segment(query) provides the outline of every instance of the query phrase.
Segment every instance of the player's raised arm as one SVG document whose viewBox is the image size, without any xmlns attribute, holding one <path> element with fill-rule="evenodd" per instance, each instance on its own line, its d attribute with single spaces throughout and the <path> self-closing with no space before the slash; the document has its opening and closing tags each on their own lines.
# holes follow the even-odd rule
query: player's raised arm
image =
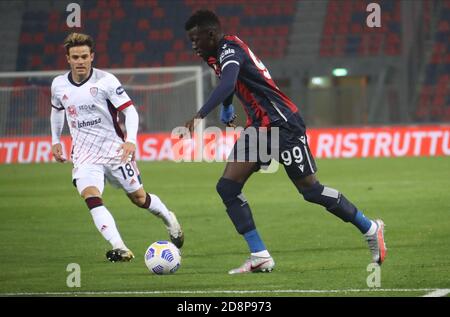
<svg viewBox="0 0 450 317">
<path fill-rule="evenodd" d="M 227 65 L 223 70 L 220 82 L 218 86 L 214 90 L 210 96 L 205 104 L 192 119 L 188 121 L 185 125 L 189 130 L 192 133 L 196 119 L 201 119 L 205 118 L 208 114 L 220 104 L 224 102 L 234 91 L 236 83 L 240 68 L 238 64 L 234 63 Z"/>
</svg>

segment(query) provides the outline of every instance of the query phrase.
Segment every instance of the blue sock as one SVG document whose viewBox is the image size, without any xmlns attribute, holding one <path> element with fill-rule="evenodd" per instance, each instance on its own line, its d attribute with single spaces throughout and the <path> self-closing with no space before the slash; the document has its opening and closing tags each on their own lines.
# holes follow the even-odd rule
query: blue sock
<svg viewBox="0 0 450 317">
<path fill-rule="evenodd" d="M 354 219 L 352 222 L 361 232 L 361 233 L 365 234 L 370 228 L 372 223 L 371 224 L 371 220 L 365 216 L 362 212 L 358 210 Z"/>
<path fill-rule="evenodd" d="M 255 229 L 248 232 L 243 235 L 249 247 L 251 253 L 253 253 L 261 251 L 266 250 L 266 248 L 256 229 Z"/>
</svg>

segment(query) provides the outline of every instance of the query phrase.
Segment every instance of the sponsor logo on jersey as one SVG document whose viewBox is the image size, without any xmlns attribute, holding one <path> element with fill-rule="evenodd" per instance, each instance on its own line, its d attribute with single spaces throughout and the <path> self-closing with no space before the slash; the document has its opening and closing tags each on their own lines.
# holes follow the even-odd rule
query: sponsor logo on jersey
<svg viewBox="0 0 450 317">
<path fill-rule="evenodd" d="M 71 105 L 67 108 L 69 116 L 73 118 L 76 118 L 78 115 L 76 110 L 76 106 L 72 105 Z"/>
<path fill-rule="evenodd" d="M 78 121 L 78 128 L 90 127 L 101 123 L 101 118 L 98 118 L 93 120 L 87 121 Z"/>
<path fill-rule="evenodd" d="M 222 63 L 223 60 L 229 57 L 234 55 L 235 54 L 235 50 L 231 48 L 227 48 L 229 49 L 226 49 L 221 53 L 219 58 L 219 62 Z"/>
<path fill-rule="evenodd" d="M 82 105 L 78 106 L 78 109 L 81 111 L 89 111 L 94 109 L 95 108 L 95 104 L 91 104 L 89 105 Z"/>
<path fill-rule="evenodd" d="M 76 121 L 71 121 L 71 126 L 72 128 L 76 128 L 77 124 L 76 126 Z"/>
<path fill-rule="evenodd" d="M 68 100 L 68 98 L 66 94 L 65 93 L 62 99 L 64 101 Z"/>
<path fill-rule="evenodd" d="M 116 90 L 116 94 L 119 95 L 120 95 L 125 91 L 123 87 L 121 86 L 119 86 Z"/>
<path fill-rule="evenodd" d="M 94 97 L 98 94 L 98 88 L 96 87 L 91 87 L 90 90 L 91 95 Z"/>
</svg>

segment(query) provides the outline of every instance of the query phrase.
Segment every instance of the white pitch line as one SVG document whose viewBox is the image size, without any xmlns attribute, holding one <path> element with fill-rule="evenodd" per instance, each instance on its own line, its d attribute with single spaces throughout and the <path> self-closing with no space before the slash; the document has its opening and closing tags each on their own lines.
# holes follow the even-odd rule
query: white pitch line
<svg viewBox="0 0 450 317">
<path fill-rule="evenodd" d="M 282 290 L 284 289 L 276 290 L 203 290 L 193 291 L 185 290 L 163 291 L 90 291 L 68 292 L 22 292 L 0 293 L 0 296 L 62 296 L 105 295 L 171 295 L 181 294 L 185 295 L 214 294 L 245 294 L 272 293 L 313 294 L 336 293 L 347 293 L 370 292 L 432 292 L 426 295 L 435 294 L 444 294 L 440 296 L 444 296 L 450 292 L 450 289 L 423 288 L 413 289 L 380 289 L 375 288 L 371 289 L 357 289 L 325 290 L 306 290 L 292 289 Z"/>
<path fill-rule="evenodd" d="M 428 293 L 422 297 L 443 297 L 450 293 L 450 289 L 437 289 L 433 291 L 429 293 Z"/>
</svg>

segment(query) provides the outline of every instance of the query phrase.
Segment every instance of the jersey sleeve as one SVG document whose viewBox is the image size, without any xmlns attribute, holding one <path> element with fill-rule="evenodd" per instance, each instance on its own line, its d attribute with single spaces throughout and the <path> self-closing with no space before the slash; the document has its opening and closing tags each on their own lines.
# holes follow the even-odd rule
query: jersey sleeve
<svg viewBox="0 0 450 317">
<path fill-rule="evenodd" d="M 64 110 L 64 108 L 62 104 L 57 95 L 56 90 L 57 90 L 56 86 L 56 80 L 55 78 L 52 82 L 51 89 L 51 105 L 54 109 L 59 110 Z"/>
<path fill-rule="evenodd" d="M 120 82 L 114 75 L 110 74 L 107 83 L 107 97 L 114 107 L 120 111 L 124 110 L 124 109 L 133 104 L 131 100 L 122 86 Z"/>
<path fill-rule="evenodd" d="M 219 62 L 221 69 L 221 73 L 228 65 L 233 64 L 237 64 L 240 68 L 244 61 L 245 53 L 241 47 L 239 45 L 232 42 L 228 42 L 221 46 L 221 47 L 218 53 L 219 58 Z"/>
</svg>

